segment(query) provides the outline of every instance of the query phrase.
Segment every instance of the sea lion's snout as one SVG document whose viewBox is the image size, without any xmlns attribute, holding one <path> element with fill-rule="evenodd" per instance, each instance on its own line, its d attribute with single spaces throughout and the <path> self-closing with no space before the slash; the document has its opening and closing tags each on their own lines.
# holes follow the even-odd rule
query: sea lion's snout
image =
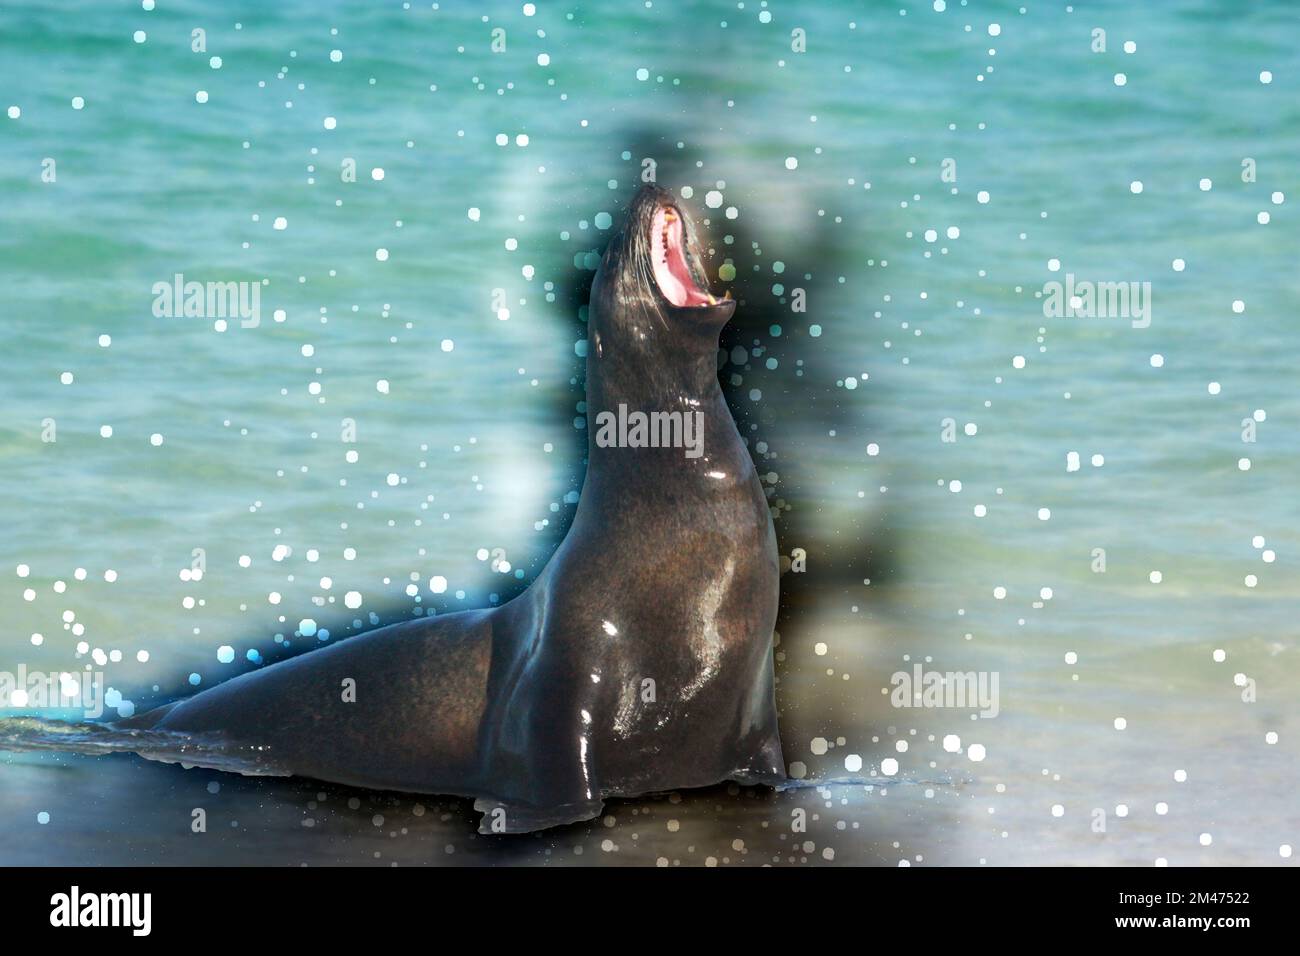
<svg viewBox="0 0 1300 956">
<path fill-rule="evenodd" d="M 737 307 L 729 292 L 720 296 L 710 291 L 705 266 L 705 253 L 690 217 L 672 193 L 653 184 L 645 184 L 627 206 L 623 225 L 608 246 L 591 288 L 592 347 L 599 356 L 615 345 L 644 353 L 654 341 L 670 343 L 676 351 L 688 340 L 707 350 L 716 349 L 716 336 Z"/>
<path fill-rule="evenodd" d="M 703 249 L 690 216 L 679 204 L 672 193 L 656 185 L 646 184 L 631 201 L 622 244 L 627 253 L 619 257 L 623 266 L 631 269 L 648 286 L 643 293 L 664 312 L 677 312 L 684 317 L 726 321 L 735 309 L 729 291 L 719 297 L 709 287 Z"/>
</svg>

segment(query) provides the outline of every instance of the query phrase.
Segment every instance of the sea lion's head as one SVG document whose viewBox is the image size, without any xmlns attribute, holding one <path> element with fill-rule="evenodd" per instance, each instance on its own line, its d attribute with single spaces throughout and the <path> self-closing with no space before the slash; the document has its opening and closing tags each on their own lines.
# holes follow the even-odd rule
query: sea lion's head
<svg viewBox="0 0 1300 956">
<path fill-rule="evenodd" d="M 687 361 L 694 366 L 703 357 L 713 364 L 720 331 L 735 310 L 735 302 L 726 296 L 719 297 L 709 289 L 704 252 L 691 219 L 672 194 L 651 184 L 642 187 L 629 205 L 621 232 L 610 242 L 593 283 L 589 313 L 591 359 L 652 364 L 653 368 Z"/>
</svg>

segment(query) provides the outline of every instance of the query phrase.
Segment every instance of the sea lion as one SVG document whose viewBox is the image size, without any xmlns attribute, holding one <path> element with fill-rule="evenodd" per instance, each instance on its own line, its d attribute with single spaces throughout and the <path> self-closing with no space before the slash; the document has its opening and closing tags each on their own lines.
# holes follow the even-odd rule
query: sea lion
<svg viewBox="0 0 1300 956">
<path fill-rule="evenodd" d="M 760 481 L 719 389 L 716 360 L 719 334 L 736 305 L 707 291 L 701 247 L 687 216 L 668 192 L 647 185 L 632 199 L 622 232 L 609 244 L 591 289 L 587 362 L 588 470 L 573 524 L 557 551 L 527 591 L 500 607 L 419 618 L 379 629 L 245 675 L 124 722 L 121 726 L 219 736 L 265 755 L 273 764 L 294 774 L 366 787 L 475 797 L 483 832 L 527 831 L 595 817 L 605 798 L 733 782 L 775 784 L 786 780 L 774 697 L 772 640 L 780 587 L 774 526 Z"/>
</svg>

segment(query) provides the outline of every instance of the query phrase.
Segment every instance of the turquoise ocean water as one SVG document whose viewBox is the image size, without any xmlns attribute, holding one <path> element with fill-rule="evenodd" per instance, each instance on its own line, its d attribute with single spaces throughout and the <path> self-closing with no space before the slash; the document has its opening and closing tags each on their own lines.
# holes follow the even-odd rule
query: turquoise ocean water
<svg viewBox="0 0 1300 956">
<path fill-rule="evenodd" d="M 2 862 L 242 861 L 260 847 L 266 861 L 801 863 L 1287 863 L 1300 836 L 1297 610 L 1300 605 L 1300 398 L 1296 386 L 1300 167 L 1300 14 L 1288 3 L 506 3 L 202 3 L 158 1 L 0 5 L 0 502 L 0 671 L 70 675 L 99 689 L 109 719 L 383 622 L 506 600 L 540 571 L 571 517 L 582 477 L 582 294 L 600 250 L 648 168 L 705 222 L 718 290 L 733 283 L 743 301 L 718 363 L 730 403 L 771 487 L 782 554 L 804 548 L 808 570 L 785 576 L 778 669 L 786 759 L 802 780 L 871 779 L 770 795 L 722 791 L 614 805 L 608 820 L 501 846 L 474 837 L 469 806 L 163 767 L 133 758 L 7 752 L 0 770 Z M 998 713 L 891 705 L 891 676 L 923 668 L 998 676 Z M 1065 281 L 1139 283 L 1145 315 L 1048 316 L 1043 291 Z M 257 286 L 257 316 L 159 314 L 157 289 L 182 280 Z M 201 797 L 222 822 L 200 849 L 186 842 L 190 809 Z M 806 834 L 789 831 L 795 807 L 811 814 Z M 11 701 L 6 714 L 54 713 Z"/>
</svg>

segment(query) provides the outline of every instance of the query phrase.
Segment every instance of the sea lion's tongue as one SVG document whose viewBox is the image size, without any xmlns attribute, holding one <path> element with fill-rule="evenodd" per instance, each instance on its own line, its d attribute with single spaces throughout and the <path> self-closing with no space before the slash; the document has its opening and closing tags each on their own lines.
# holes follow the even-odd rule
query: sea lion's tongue
<svg viewBox="0 0 1300 956">
<path fill-rule="evenodd" d="M 663 295 L 675 306 L 693 306 L 710 304 L 714 301 L 712 296 L 696 286 L 685 257 L 683 224 L 680 216 L 672 208 L 664 207 L 656 211 L 652 227 L 652 252 L 654 276 Z"/>
</svg>

